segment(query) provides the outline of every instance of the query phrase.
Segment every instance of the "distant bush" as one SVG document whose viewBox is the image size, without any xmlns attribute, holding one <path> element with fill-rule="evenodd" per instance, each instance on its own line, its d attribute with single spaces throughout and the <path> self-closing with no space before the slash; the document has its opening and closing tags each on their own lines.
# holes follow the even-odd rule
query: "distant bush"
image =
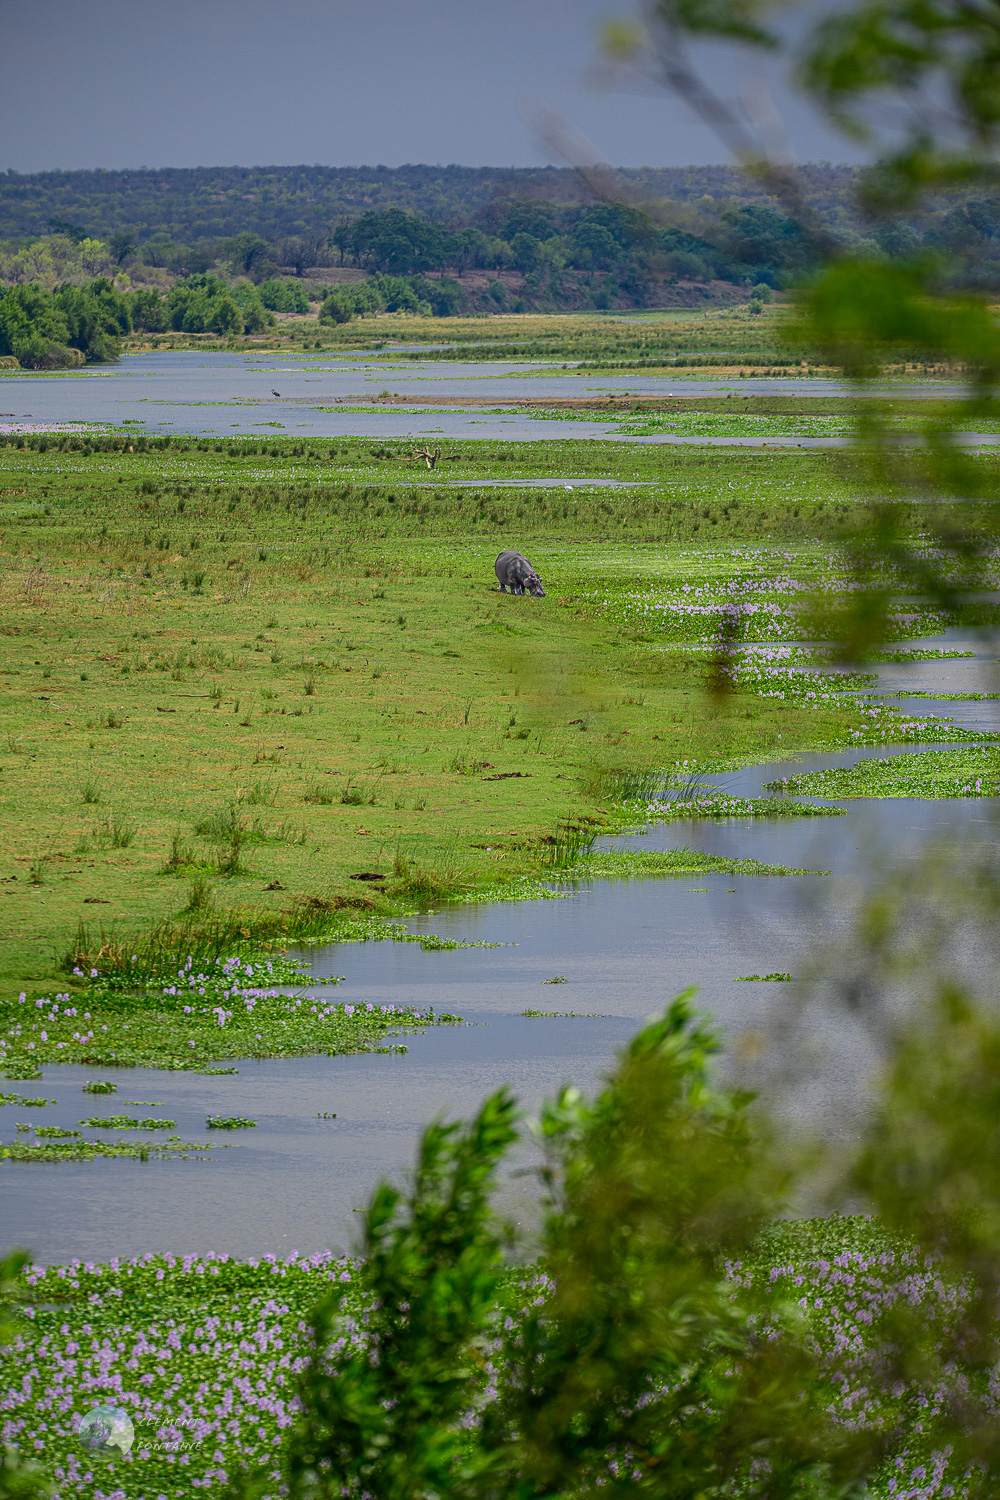
<svg viewBox="0 0 1000 1500">
<path fill-rule="evenodd" d="M 263 283 L 257 290 L 263 307 L 273 311 L 304 314 L 309 312 L 309 300 L 305 288 L 300 284 L 292 281 L 272 279 Z"/>
<path fill-rule="evenodd" d="M 148 288 L 135 291 L 130 298 L 133 327 L 137 330 L 157 333 L 166 331 L 168 325 L 166 301 L 156 288 Z"/>
<path fill-rule="evenodd" d="M 454 316 L 468 309 L 468 299 L 459 282 L 453 278 L 444 276 L 433 279 L 423 276 L 397 276 L 378 273 L 362 281 L 342 286 L 331 291 L 324 301 L 320 313 L 320 321 L 343 323 L 354 317 L 383 311 L 411 313 L 426 316 Z"/>
<path fill-rule="evenodd" d="M 191 333 L 243 333 L 245 317 L 230 287 L 218 278 L 208 273 L 197 273 L 175 284 L 167 298 L 167 316 L 170 329 Z M 255 301 L 261 306 L 254 289 L 250 289 Z"/>
</svg>

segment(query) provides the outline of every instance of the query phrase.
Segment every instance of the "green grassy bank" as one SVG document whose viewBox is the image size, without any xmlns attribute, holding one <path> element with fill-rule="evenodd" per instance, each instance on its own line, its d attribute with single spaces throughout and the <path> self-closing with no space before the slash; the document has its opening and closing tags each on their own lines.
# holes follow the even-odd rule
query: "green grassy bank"
<svg viewBox="0 0 1000 1500">
<path fill-rule="evenodd" d="M 837 575 L 836 548 L 855 511 L 841 461 L 821 453 L 658 452 L 605 443 L 462 444 L 452 477 L 563 470 L 653 482 L 623 491 L 496 490 L 394 483 L 402 444 L 132 440 L 111 434 L 0 448 L 0 848 L 0 993 L 51 994 L 88 984 L 90 968 L 136 981 L 135 952 L 148 982 L 183 949 L 204 966 L 237 949 L 270 948 L 371 922 L 449 898 L 523 897 L 560 873 L 630 874 L 628 861 L 587 863 L 592 834 L 618 827 L 670 777 L 713 763 L 742 763 L 793 750 L 936 734 L 886 710 L 876 717 L 800 675 L 720 682 L 711 644 L 722 604 L 745 600 L 747 639 L 768 642 L 806 631 L 797 610 L 803 596 Z M 547 584 L 545 600 L 498 594 L 491 564 L 510 544 L 526 550 Z M 167 1021 L 140 1054 L 178 1066 L 179 1041 Z M 94 1059 L 140 1057 L 133 1044 L 103 1045 L 95 1022 Z M 275 1051 L 278 1016 L 269 1034 L 250 1037 L 247 1050 Z M 901 635 L 932 627 L 938 617 L 914 611 Z M 215 1043 L 199 1041 L 184 1065 L 205 1064 Z M 49 1028 L 51 1045 L 72 1041 L 73 1021 Z M 692 873 L 704 857 L 690 854 L 674 873 Z"/>
</svg>

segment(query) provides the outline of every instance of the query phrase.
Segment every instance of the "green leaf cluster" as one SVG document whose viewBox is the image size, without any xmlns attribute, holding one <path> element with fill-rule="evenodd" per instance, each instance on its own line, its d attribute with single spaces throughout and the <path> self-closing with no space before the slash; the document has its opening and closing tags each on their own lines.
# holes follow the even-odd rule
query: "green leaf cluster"
<svg viewBox="0 0 1000 1500">
<path fill-rule="evenodd" d="M 600 1491 L 668 1497 L 840 1494 L 858 1467 L 858 1444 L 831 1422 L 814 1354 L 794 1311 L 741 1293 L 725 1265 L 744 1254 L 781 1199 L 786 1182 L 750 1112 L 750 1095 L 717 1087 L 709 1070 L 720 1043 L 684 995 L 629 1044 L 603 1092 L 590 1104 L 571 1086 L 545 1107 L 533 1129 L 543 1154 L 540 1259 L 520 1272 L 504 1263 L 506 1229 L 494 1206 L 500 1170 L 517 1142 L 517 1104 L 505 1089 L 489 1098 L 469 1126 L 436 1123 L 424 1133 L 410 1191 L 382 1185 L 368 1208 L 359 1268 L 365 1312 L 351 1320 L 358 1285 L 337 1286 L 313 1318 L 314 1352 L 300 1383 L 301 1419 L 287 1451 L 284 1479 L 291 1497 L 369 1496 L 384 1500 L 437 1496 L 551 1497 Z M 246 1476 L 241 1494 L 263 1493 L 263 1477 Z"/>
</svg>

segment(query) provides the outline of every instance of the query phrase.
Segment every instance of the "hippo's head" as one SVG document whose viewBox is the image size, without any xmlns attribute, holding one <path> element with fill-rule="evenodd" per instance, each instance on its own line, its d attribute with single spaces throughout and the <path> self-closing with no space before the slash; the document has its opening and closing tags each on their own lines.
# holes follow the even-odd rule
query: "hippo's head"
<svg viewBox="0 0 1000 1500">
<path fill-rule="evenodd" d="M 534 575 L 526 581 L 525 586 L 529 594 L 535 597 L 544 597 L 546 592 L 538 575 Z"/>
</svg>

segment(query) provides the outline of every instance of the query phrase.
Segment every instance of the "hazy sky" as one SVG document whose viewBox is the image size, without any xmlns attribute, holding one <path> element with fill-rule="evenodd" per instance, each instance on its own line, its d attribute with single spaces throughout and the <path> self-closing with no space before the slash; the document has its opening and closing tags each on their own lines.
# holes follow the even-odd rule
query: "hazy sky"
<svg viewBox="0 0 1000 1500">
<path fill-rule="evenodd" d="M 0 101 L 0 170 L 197 165 L 458 163 L 472 165 L 532 165 L 556 158 L 537 139 L 531 123 L 542 109 L 554 110 L 591 142 L 600 158 L 622 165 L 672 165 L 726 161 L 725 150 L 674 101 L 598 89 L 590 78 L 600 20 L 633 9 L 633 0 L 355 0 L 0 0 L 0 46 L 5 62 Z M 852 160 L 851 151 L 802 105 L 778 89 L 775 94 L 796 159 Z M 724 88 L 741 77 L 721 58 L 713 66 Z"/>
</svg>

